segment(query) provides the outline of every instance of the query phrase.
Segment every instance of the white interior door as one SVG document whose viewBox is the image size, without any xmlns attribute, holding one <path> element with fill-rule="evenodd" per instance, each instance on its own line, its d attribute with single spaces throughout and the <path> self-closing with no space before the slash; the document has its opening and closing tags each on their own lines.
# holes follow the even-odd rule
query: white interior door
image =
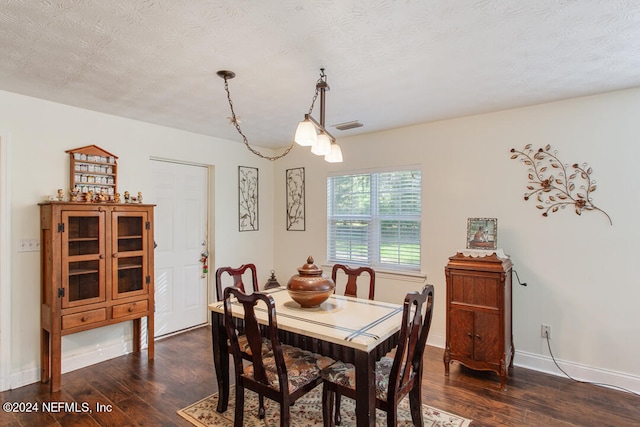
<svg viewBox="0 0 640 427">
<path fill-rule="evenodd" d="M 207 279 L 203 276 L 202 251 L 208 250 L 207 223 L 208 197 L 208 168 L 200 166 L 153 160 L 152 165 L 154 202 L 157 206 L 155 210 L 155 239 L 157 246 L 155 250 L 155 336 L 161 336 L 202 324 L 207 323 Z"/>
</svg>

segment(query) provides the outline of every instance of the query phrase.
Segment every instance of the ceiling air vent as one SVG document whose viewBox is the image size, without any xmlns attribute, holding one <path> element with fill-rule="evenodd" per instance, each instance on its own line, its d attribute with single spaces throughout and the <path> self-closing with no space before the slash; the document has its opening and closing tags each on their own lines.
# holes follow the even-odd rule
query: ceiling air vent
<svg viewBox="0 0 640 427">
<path fill-rule="evenodd" d="M 363 125 L 363 124 L 356 120 L 352 121 L 351 121 L 335 125 L 334 126 L 337 130 L 343 131 L 360 127 L 364 126 Z"/>
</svg>

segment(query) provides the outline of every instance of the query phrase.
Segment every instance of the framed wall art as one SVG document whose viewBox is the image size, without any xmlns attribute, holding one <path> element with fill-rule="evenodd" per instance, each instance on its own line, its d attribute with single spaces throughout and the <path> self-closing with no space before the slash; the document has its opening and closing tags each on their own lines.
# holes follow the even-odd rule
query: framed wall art
<svg viewBox="0 0 640 427">
<path fill-rule="evenodd" d="M 305 167 L 286 169 L 286 229 L 290 231 L 305 231 Z"/>
<path fill-rule="evenodd" d="M 259 229 L 258 206 L 258 168 L 238 166 L 238 185 L 239 207 L 239 231 L 256 231 Z"/>
<path fill-rule="evenodd" d="M 497 250 L 497 218 L 468 218 L 467 225 L 467 249 L 474 249 Z"/>
</svg>

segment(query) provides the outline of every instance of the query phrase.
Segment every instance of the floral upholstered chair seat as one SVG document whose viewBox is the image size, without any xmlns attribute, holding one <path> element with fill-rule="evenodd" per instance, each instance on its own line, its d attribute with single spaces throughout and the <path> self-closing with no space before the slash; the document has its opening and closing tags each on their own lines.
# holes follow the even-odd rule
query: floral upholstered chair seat
<svg viewBox="0 0 640 427">
<path fill-rule="evenodd" d="M 355 366 L 352 364 L 339 361 L 325 369 L 322 373 L 323 380 L 332 382 L 345 387 L 355 390 Z M 376 362 L 375 371 L 375 381 L 376 397 L 381 400 L 386 401 L 389 385 L 389 376 L 393 363 L 394 359 L 385 356 Z"/>
<path fill-rule="evenodd" d="M 304 385 L 318 378 L 321 374 L 322 370 L 335 362 L 333 359 L 288 345 L 283 344 L 282 347 L 288 380 L 289 394 L 293 392 Z M 275 359 L 271 351 L 263 355 L 263 361 L 269 385 L 276 390 L 279 390 L 279 385 L 277 371 L 275 364 Z M 243 376 L 253 379 L 254 372 L 253 365 L 248 365 L 244 367 Z"/>
<path fill-rule="evenodd" d="M 241 352 L 251 357 L 252 352 L 247 339 L 246 335 L 238 335 L 238 342 Z M 271 343 L 267 338 L 262 338 L 262 354 L 264 355 L 272 350 Z"/>
</svg>

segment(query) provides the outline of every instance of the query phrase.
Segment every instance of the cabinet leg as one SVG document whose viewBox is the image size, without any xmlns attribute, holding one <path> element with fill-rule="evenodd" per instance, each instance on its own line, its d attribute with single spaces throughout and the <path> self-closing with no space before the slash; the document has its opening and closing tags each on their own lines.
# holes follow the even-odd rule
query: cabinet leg
<svg viewBox="0 0 640 427">
<path fill-rule="evenodd" d="M 50 392 L 59 392 L 61 388 L 61 337 L 60 333 L 55 333 L 55 332 L 50 334 L 50 339 L 51 343 L 50 352 L 50 357 L 51 361 L 50 368 Z"/>
<path fill-rule="evenodd" d="M 44 329 L 41 329 L 41 383 L 47 383 L 50 379 L 51 372 L 50 369 L 51 360 L 50 357 L 50 332 Z"/>
<path fill-rule="evenodd" d="M 142 322 L 142 318 L 132 319 L 133 325 L 133 352 L 139 353 L 142 351 L 144 334 L 143 333 Z M 154 323 L 153 316 L 147 316 L 147 323 L 146 332 L 147 344 L 148 360 L 153 360 L 154 356 Z"/>
<path fill-rule="evenodd" d="M 501 390 L 506 390 L 506 383 L 508 372 L 507 366 L 504 360 L 501 360 L 500 365 L 500 371 L 499 375 L 501 376 Z"/>
<path fill-rule="evenodd" d="M 142 326 L 141 318 L 136 318 L 138 319 L 133 319 L 133 339 L 132 337 L 133 345 L 133 352 L 138 353 L 141 351 L 142 344 L 141 343 L 141 324 Z"/>
<path fill-rule="evenodd" d="M 155 339 L 154 334 L 155 334 L 154 329 L 154 316 L 150 314 L 147 318 L 147 342 L 148 360 L 150 361 L 154 359 L 154 343 Z"/>
<path fill-rule="evenodd" d="M 506 391 L 507 390 L 506 385 L 506 381 L 507 377 L 508 376 L 505 375 L 501 376 L 501 389 L 502 391 Z"/>
<path fill-rule="evenodd" d="M 450 349 L 447 347 L 445 350 L 443 357 L 444 364 L 445 370 L 445 376 L 447 376 L 448 377 L 450 373 Z"/>
</svg>

